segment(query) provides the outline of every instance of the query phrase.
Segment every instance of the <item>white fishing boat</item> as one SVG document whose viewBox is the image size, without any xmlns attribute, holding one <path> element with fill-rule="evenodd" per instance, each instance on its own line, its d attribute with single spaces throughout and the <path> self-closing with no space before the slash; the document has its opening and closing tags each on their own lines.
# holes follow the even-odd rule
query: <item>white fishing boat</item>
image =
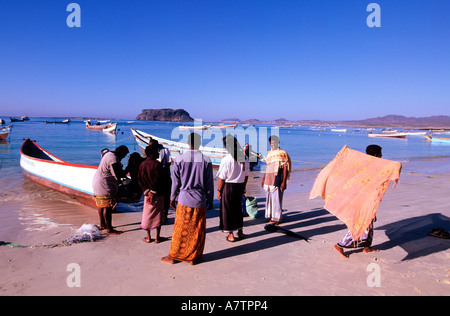
<svg viewBox="0 0 450 316">
<path fill-rule="evenodd" d="M 184 130 L 205 130 L 211 127 L 210 123 L 209 125 L 192 125 L 194 126 L 188 125 L 184 125 L 178 126 L 179 129 Z"/>
<path fill-rule="evenodd" d="M 442 137 L 440 137 L 434 136 L 430 134 L 430 135 L 425 136 L 427 139 L 433 143 L 439 143 L 450 144 L 450 138 Z"/>
<path fill-rule="evenodd" d="M 102 131 L 110 133 L 116 133 L 117 123 L 114 123 L 100 124 L 100 122 L 99 122 L 96 124 L 91 123 L 89 119 L 88 121 L 85 121 L 86 125 L 86 127 L 90 130 L 95 130 Z"/>
<path fill-rule="evenodd" d="M 159 144 L 163 145 L 165 147 L 170 151 L 171 158 L 174 159 L 179 155 L 189 149 L 189 147 L 186 143 L 182 143 L 166 139 L 152 135 L 136 129 L 131 128 L 132 133 L 142 152 L 144 153 L 145 149 L 148 145 L 150 140 L 153 139 L 157 140 Z M 213 147 L 201 146 L 200 149 L 202 153 L 210 158 L 213 165 L 219 166 L 222 159 L 227 155 L 227 151 L 223 148 L 217 148 Z"/>
<path fill-rule="evenodd" d="M 20 165 L 24 175 L 33 181 L 48 188 L 58 191 L 67 195 L 83 204 L 96 208 L 95 200 L 92 183 L 97 167 L 97 166 L 77 164 L 73 164 L 65 161 L 48 152 L 29 139 L 26 139 L 20 149 Z M 116 199 L 121 202 L 137 202 L 138 200 L 121 196 Z"/>
<path fill-rule="evenodd" d="M 346 133 L 347 131 L 347 129 L 331 129 L 332 132 L 337 132 Z"/>
<path fill-rule="evenodd" d="M 379 134 L 373 133 L 368 133 L 368 136 L 371 137 L 375 137 L 392 138 L 402 138 L 402 139 L 406 138 L 408 134 L 406 133 L 383 133 Z"/>
</svg>

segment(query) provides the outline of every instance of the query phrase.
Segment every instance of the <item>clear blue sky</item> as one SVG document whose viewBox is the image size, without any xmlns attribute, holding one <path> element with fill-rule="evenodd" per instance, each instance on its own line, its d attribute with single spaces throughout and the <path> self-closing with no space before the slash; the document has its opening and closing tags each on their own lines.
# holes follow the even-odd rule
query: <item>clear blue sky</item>
<svg viewBox="0 0 450 316">
<path fill-rule="evenodd" d="M 284 118 L 295 120 L 308 119 L 338 120 L 357 119 L 395 114 L 411 116 L 450 115 L 450 0 L 444 0 L 308 0 L 132 0 L 128 1 L 70 0 L 0 0 L 0 116 L 94 116 L 133 119 L 145 108 L 184 108 L 194 117 L 206 120 L 236 117 L 243 119 L 255 118 L 265 120 Z M 369 28 L 366 23 L 367 4 L 377 2 L 381 8 L 381 28 Z M 69 28 L 66 23 L 67 15 L 66 7 L 73 1 L 81 6 L 81 28 Z"/>
</svg>

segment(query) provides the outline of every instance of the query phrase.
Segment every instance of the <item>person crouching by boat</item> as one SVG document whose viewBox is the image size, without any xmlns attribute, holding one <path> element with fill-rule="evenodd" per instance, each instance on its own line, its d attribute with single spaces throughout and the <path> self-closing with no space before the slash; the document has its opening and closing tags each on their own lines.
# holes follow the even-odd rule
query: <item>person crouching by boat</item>
<svg viewBox="0 0 450 316">
<path fill-rule="evenodd" d="M 94 176 L 92 184 L 100 221 L 100 230 L 106 229 L 108 234 L 113 235 L 120 234 L 121 232 L 115 230 L 112 225 L 112 211 L 117 204 L 116 197 L 121 179 L 125 177 L 121 162 L 120 162 L 129 152 L 128 148 L 122 145 L 118 147 L 113 151 L 109 151 L 103 154 L 101 161 Z"/>
<path fill-rule="evenodd" d="M 265 173 L 263 177 L 261 185 L 266 191 L 266 211 L 265 216 L 270 223 L 279 224 L 282 218 L 282 208 L 283 194 L 287 187 L 287 181 L 289 177 L 291 169 L 291 159 L 287 152 L 283 150 L 279 147 L 279 137 L 275 135 L 269 136 L 269 142 L 272 150 L 269 151 L 266 160 L 267 165 Z"/>
<path fill-rule="evenodd" d="M 158 243 L 166 239 L 160 237 L 161 227 L 165 220 L 164 211 L 164 175 L 161 163 L 157 160 L 159 156 L 157 147 L 149 145 L 145 149 L 145 153 L 147 157 L 140 165 L 138 174 L 139 184 L 145 196 L 144 200 L 144 204 L 141 224 L 141 228 L 147 231 L 147 237 L 142 238 L 144 242 L 149 243 L 151 242 L 151 230 L 156 228 L 156 236 L 155 243 Z"/>
<path fill-rule="evenodd" d="M 228 234 L 226 240 L 230 242 L 237 241 L 233 233 L 237 231 L 238 240 L 244 238 L 243 227 L 243 220 L 242 201 L 246 186 L 250 169 L 249 159 L 245 155 L 244 151 L 235 137 L 229 134 L 223 138 L 224 146 L 229 154 L 222 159 L 217 176 L 219 178 L 217 198 L 220 202 L 220 230 Z"/>
</svg>

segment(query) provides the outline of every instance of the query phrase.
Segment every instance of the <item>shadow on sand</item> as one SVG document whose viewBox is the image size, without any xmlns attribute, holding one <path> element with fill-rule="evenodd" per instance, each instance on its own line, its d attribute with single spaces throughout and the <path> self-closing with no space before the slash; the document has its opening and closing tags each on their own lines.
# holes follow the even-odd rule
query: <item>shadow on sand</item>
<svg viewBox="0 0 450 316">
<path fill-rule="evenodd" d="M 439 213 L 433 213 L 427 215 L 406 219 L 385 225 L 381 227 L 375 228 L 375 230 L 384 230 L 390 241 L 387 241 L 382 244 L 373 246 L 377 249 L 386 250 L 398 246 L 405 250 L 407 254 L 401 261 L 411 260 L 450 249 L 450 240 L 433 237 L 428 235 L 432 230 L 441 227 L 448 231 L 450 227 L 450 218 Z"/>
</svg>

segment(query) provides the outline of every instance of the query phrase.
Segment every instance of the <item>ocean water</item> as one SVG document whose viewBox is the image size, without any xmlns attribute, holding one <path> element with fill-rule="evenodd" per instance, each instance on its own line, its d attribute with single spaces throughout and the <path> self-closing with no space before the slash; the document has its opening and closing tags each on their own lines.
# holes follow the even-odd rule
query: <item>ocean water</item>
<svg viewBox="0 0 450 316">
<path fill-rule="evenodd" d="M 80 226 L 84 223 L 97 223 L 97 215 L 95 210 L 73 201 L 64 195 L 42 187 L 23 177 L 19 163 L 20 159 L 19 151 L 24 139 L 29 138 L 48 151 L 62 159 L 72 163 L 94 165 L 100 163 L 100 151 L 105 148 L 113 149 L 120 145 L 126 145 L 131 152 L 140 151 L 132 136 L 130 129 L 132 127 L 159 137 L 175 140 L 184 140 L 189 132 L 176 129 L 181 123 L 169 122 L 136 122 L 118 121 L 118 134 L 114 135 L 87 129 L 83 120 L 74 120 L 69 124 L 44 124 L 45 120 L 55 120 L 48 118 L 31 118 L 30 121 L 14 123 L 13 129 L 7 142 L 0 143 L 0 241 L 13 240 L 22 234 L 35 230 L 41 230 L 58 225 L 71 225 Z M 267 139 L 272 133 L 280 136 L 280 146 L 289 153 L 293 161 L 293 174 L 291 182 L 305 190 L 309 190 L 316 175 L 325 164 L 332 160 L 339 150 L 345 145 L 353 149 L 365 152 L 366 145 L 377 144 L 383 148 L 383 158 L 403 162 L 403 172 L 427 175 L 450 172 L 450 145 L 440 145 L 427 142 L 421 136 L 409 136 L 405 139 L 369 138 L 366 131 L 356 128 L 348 128 L 346 133 L 314 130 L 307 126 L 296 126 L 289 128 L 278 128 L 268 125 L 252 125 L 226 130 L 229 132 L 235 132 L 242 145 L 247 142 L 251 143 L 254 150 L 265 154 L 270 149 Z M 220 128 L 212 131 L 204 131 L 203 145 L 219 147 L 226 132 Z M 142 204 L 138 203 L 121 207 L 124 212 L 141 212 Z M 252 189 L 257 195 L 260 173 L 256 171 L 252 173 L 250 182 L 254 182 Z M 128 156 L 121 161 L 126 166 Z"/>
</svg>

